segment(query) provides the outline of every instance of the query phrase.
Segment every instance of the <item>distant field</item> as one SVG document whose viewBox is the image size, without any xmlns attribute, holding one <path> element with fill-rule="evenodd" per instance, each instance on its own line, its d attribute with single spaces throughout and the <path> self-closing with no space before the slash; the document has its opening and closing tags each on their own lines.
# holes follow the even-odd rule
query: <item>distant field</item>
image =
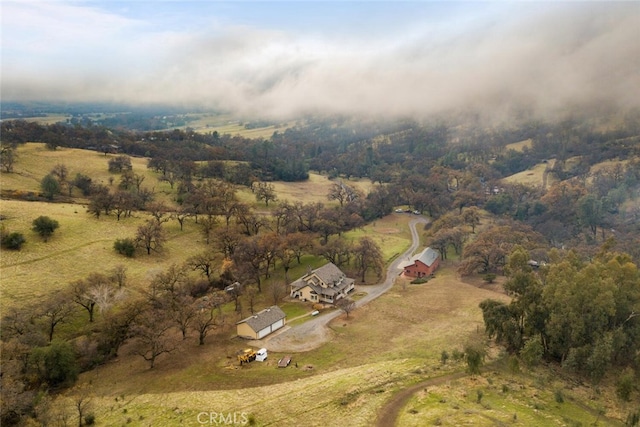
<svg viewBox="0 0 640 427">
<path fill-rule="evenodd" d="M 529 139 L 525 140 L 509 144 L 506 145 L 506 149 L 509 150 L 509 149 L 521 152 L 523 151 L 525 147 L 529 148 L 530 149 L 532 145 L 532 139 Z"/>
<path fill-rule="evenodd" d="M 194 114 L 190 116 L 197 118 L 186 125 L 199 133 L 208 133 L 216 131 L 221 134 L 239 135 L 246 138 L 253 138 L 257 139 L 261 138 L 268 139 L 272 136 L 275 131 L 282 132 L 295 123 L 285 123 L 250 129 L 245 128 L 245 124 L 251 121 L 242 121 L 232 116 L 228 115 Z"/>
<path fill-rule="evenodd" d="M 16 151 L 17 159 L 14 165 L 14 172 L 7 174 L 3 172 L 0 176 L 0 187 L 4 190 L 15 190 L 39 192 L 41 179 L 52 170 L 57 164 L 64 164 L 67 168 L 71 180 L 79 173 L 90 176 L 94 182 L 110 185 L 110 179 L 113 179 L 113 185 L 117 186 L 121 175 L 108 172 L 108 161 L 116 155 L 80 149 L 64 148 L 59 148 L 55 150 L 48 150 L 43 143 L 27 143 L 19 146 Z M 156 174 L 147 168 L 148 158 L 130 157 L 134 173 L 145 177 L 142 186 L 155 191 L 158 196 L 164 197 L 171 192 L 169 184 L 158 180 Z"/>
<path fill-rule="evenodd" d="M 544 171 L 553 165 L 546 163 L 539 163 L 531 168 L 504 178 L 502 179 L 506 182 L 514 184 L 517 183 L 533 186 L 542 187 L 543 183 L 543 179 Z M 557 181 L 552 175 L 547 175 L 547 187 Z"/>
<path fill-rule="evenodd" d="M 71 115 L 57 114 L 47 114 L 43 117 L 28 117 L 21 119 L 28 122 L 32 122 L 39 123 L 45 125 L 54 124 L 60 122 L 64 122 L 72 117 Z"/>
<path fill-rule="evenodd" d="M 280 200 L 287 200 L 291 203 L 298 201 L 305 201 L 305 203 L 314 202 L 320 202 L 326 205 L 336 203 L 327 199 L 331 186 L 340 180 L 331 180 L 326 176 L 311 172 L 307 181 L 297 182 L 272 182 Z M 353 187 L 362 191 L 364 195 L 368 194 L 374 186 L 368 179 L 357 180 L 343 180 L 346 185 Z"/>
<path fill-rule="evenodd" d="M 138 288 L 146 286 L 152 275 L 167 268 L 172 263 L 180 263 L 206 247 L 200 233 L 192 221 L 186 223 L 184 231 L 180 232 L 176 220 L 165 224 L 165 228 L 171 235 L 163 253 L 149 256 L 142 254 L 132 259 L 126 258 L 114 252 L 113 245 L 117 238 L 135 237 L 137 228 L 150 216 L 137 213 L 134 218 L 127 218 L 117 222 L 114 216 L 102 217 L 98 220 L 88 214 L 82 205 L 2 200 L 0 212 L 5 218 L 2 222 L 7 230 L 21 232 L 28 240 L 20 251 L 3 251 L 0 260 L 0 267 L 2 272 L 1 303 L 22 305 L 48 294 L 67 287 L 73 281 L 84 278 L 91 272 L 109 273 L 118 264 L 125 265 L 131 286 Z M 46 244 L 31 229 L 31 222 L 39 215 L 45 215 L 59 221 L 60 227 Z"/>
</svg>

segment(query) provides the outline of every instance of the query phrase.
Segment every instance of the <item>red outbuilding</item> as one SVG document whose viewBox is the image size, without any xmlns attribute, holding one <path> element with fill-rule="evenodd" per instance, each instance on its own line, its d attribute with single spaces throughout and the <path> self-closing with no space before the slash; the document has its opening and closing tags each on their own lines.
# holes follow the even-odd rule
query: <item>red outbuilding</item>
<svg viewBox="0 0 640 427">
<path fill-rule="evenodd" d="M 418 278 L 428 276 L 434 273 L 438 266 L 440 258 L 438 252 L 428 247 L 419 254 L 416 255 L 403 267 L 404 275 L 410 277 L 414 277 Z"/>
</svg>

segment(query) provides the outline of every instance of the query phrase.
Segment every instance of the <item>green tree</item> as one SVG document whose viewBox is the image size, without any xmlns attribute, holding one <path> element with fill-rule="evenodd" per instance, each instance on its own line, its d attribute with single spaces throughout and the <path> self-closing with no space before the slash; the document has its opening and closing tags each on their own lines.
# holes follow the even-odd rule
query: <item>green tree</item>
<svg viewBox="0 0 640 427">
<path fill-rule="evenodd" d="M 116 239 L 114 245 L 114 249 L 120 254 L 130 258 L 135 255 L 136 245 L 134 240 L 130 238 L 126 238 L 122 239 Z"/>
<path fill-rule="evenodd" d="M 26 240 L 23 234 L 18 232 L 12 232 L 10 233 L 2 233 L 1 240 L 1 244 L 3 248 L 7 249 L 16 250 L 21 250 L 22 246 L 26 241 Z"/>
<path fill-rule="evenodd" d="M 584 226 L 589 228 L 593 236 L 594 241 L 596 238 L 597 228 L 603 224 L 604 214 L 604 210 L 602 205 L 602 201 L 597 199 L 594 195 L 589 194 L 579 199 L 577 209 L 579 222 Z"/>
<path fill-rule="evenodd" d="M 57 195 L 61 193 L 61 186 L 59 182 L 55 177 L 55 176 L 51 174 L 46 174 L 43 178 L 40 183 L 40 187 L 44 196 L 48 199 L 51 200 Z"/>
<path fill-rule="evenodd" d="M 75 353 L 72 345 L 64 341 L 56 340 L 51 342 L 49 346 L 34 348 L 30 356 L 29 361 L 32 368 L 38 377 L 42 382 L 54 387 L 65 385 L 75 382 L 78 376 L 79 371 Z"/>
<path fill-rule="evenodd" d="M 464 349 L 465 360 L 467 364 L 467 369 L 470 374 L 475 375 L 480 373 L 480 370 L 485 358 L 485 353 L 484 349 L 476 345 L 467 345 Z"/>
<path fill-rule="evenodd" d="M 268 207 L 269 202 L 278 200 L 276 194 L 274 185 L 269 183 L 263 182 L 258 182 L 255 186 L 255 196 L 257 201 L 264 201 L 266 206 Z"/>
<path fill-rule="evenodd" d="M 42 237 L 46 243 L 55 230 L 59 228 L 59 224 L 58 221 L 52 219 L 47 216 L 41 216 L 32 221 L 32 230 Z"/>
</svg>

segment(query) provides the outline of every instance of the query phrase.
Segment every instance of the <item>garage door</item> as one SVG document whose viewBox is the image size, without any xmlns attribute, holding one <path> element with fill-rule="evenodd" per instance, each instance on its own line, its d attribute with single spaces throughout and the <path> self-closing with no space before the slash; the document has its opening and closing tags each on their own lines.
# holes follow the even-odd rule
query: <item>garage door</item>
<svg viewBox="0 0 640 427">
<path fill-rule="evenodd" d="M 276 322 L 272 325 L 272 330 L 274 331 L 284 326 L 284 319 L 282 319 Z"/>
<path fill-rule="evenodd" d="M 271 331 L 271 327 L 269 326 L 259 331 L 257 335 L 257 338 L 260 339 L 264 337 L 270 333 Z"/>
</svg>

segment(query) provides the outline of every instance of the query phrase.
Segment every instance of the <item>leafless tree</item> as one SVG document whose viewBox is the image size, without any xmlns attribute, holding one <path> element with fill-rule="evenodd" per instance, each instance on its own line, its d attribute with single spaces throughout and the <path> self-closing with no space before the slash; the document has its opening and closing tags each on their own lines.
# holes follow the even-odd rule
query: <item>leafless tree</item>
<svg viewBox="0 0 640 427">
<path fill-rule="evenodd" d="M 59 324 L 67 322 L 71 319 L 73 312 L 72 298 L 64 293 L 58 293 L 45 301 L 40 310 L 40 317 L 44 318 L 48 336 L 49 342 L 52 342 L 55 329 Z"/>
<path fill-rule="evenodd" d="M 349 318 L 350 313 L 356 308 L 356 304 L 355 301 L 354 301 L 349 298 L 345 297 L 340 299 L 336 302 L 336 306 L 346 314 L 347 318 Z"/>
<path fill-rule="evenodd" d="M 158 221 L 151 220 L 140 226 L 137 231 L 136 240 L 137 245 L 145 248 L 149 256 L 152 251 L 160 251 L 166 241 L 166 237 L 161 225 Z"/>
<path fill-rule="evenodd" d="M 150 369 L 154 368 L 156 360 L 162 354 L 172 352 L 176 346 L 169 334 L 173 324 L 161 310 L 149 310 L 140 315 L 136 321 L 133 328 L 133 333 L 138 342 L 138 348 L 136 353 L 145 359 L 149 363 Z"/>
</svg>

